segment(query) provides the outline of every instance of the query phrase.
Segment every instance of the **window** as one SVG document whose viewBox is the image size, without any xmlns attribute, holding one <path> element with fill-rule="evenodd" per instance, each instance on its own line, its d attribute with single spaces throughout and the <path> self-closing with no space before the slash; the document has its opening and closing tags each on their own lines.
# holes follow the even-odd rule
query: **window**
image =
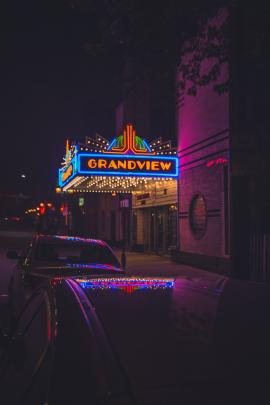
<svg viewBox="0 0 270 405">
<path fill-rule="evenodd" d="M 101 212 L 101 231 L 104 232 L 105 230 L 105 212 L 103 209 Z"/>
<path fill-rule="evenodd" d="M 20 259 L 20 262 L 21 266 L 26 267 L 28 267 L 30 263 L 32 252 L 32 242 L 29 247 L 27 249 L 22 255 Z"/>
<path fill-rule="evenodd" d="M 37 262 L 50 263 L 55 265 L 74 264 L 106 264 L 113 265 L 119 267 L 119 263 L 113 253 L 105 246 L 101 246 L 98 244 L 60 244 L 40 243 L 36 252 L 35 258 Z"/>
</svg>

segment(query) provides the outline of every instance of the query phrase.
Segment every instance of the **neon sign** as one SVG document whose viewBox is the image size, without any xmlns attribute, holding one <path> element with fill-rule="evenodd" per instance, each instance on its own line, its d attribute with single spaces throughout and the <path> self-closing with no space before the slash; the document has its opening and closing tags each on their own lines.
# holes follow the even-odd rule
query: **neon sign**
<svg viewBox="0 0 270 405">
<path fill-rule="evenodd" d="M 79 153 L 78 156 L 78 174 L 99 175 L 119 175 L 142 176 L 163 177 L 176 177 L 178 174 L 178 159 L 174 157 L 146 156 L 120 155 L 92 154 Z"/>
<path fill-rule="evenodd" d="M 72 176 L 73 172 L 73 165 L 71 165 L 73 164 L 69 165 L 67 169 L 63 172 L 62 177 L 62 181 L 65 182 L 68 178 Z"/>
<path fill-rule="evenodd" d="M 227 159 L 223 157 L 219 157 L 219 158 L 211 160 L 206 163 L 206 167 L 211 167 L 215 165 L 227 164 L 228 163 L 228 159 Z"/>
<path fill-rule="evenodd" d="M 132 125 L 128 124 L 122 135 L 115 137 L 109 145 L 108 141 L 108 147 L 93 151 L 88 152 L 87 147 L 84 151 L 81 146 L 79 153 L 78 147 L 73 144 L 71 148 L 67 140 L 66 146 L 66 154 L 64 166 L 59 171 L 59 186 L 64 187 L 76 176 L 88 177 L 95 176 L 107 176 L 150 177 L 155 177 L 173 178 L 179 175 L 178 158 L 170 156 L 162 156 L 149 147 L 147 141 L 138 136 Z"/>
<path fill-rule="evenodd" d="M 70 147 L 69 141 L 67 138 L 66 143 L 66 150 L 65 157 L 63 159 L 62 166 L 66 167 L 71 161 L 73 157 L 77 152 L 77 149 L 76 145 L 71 145 Z"/>
<path fill-rule="evenodd" d="M 137 135 L 135 130 L 131 124 L 128 124 L 126 128 L 123 132 L 123 134 L 113 140 L 105 153 L 134 154 L 152 155 L 155 154 L 151 150 L 147 142 L 141 138 Z"/>
<path fill-rule="evenodd" d="M 75 176 L 76 172 L 77 164 L 77 156 L 75 155 L 72 159 L 68 165 L 59 170 L 59 186 L 62 187 Z"/>
</svg>

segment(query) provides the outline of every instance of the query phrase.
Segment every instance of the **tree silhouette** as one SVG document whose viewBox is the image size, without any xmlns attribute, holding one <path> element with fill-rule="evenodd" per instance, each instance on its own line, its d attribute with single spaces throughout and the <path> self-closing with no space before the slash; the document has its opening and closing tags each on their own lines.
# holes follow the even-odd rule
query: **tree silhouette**
<svg viewBox="0 0 270 405">
<path fill-rule="evenodd" d="M 224 22 L 220 25 L 209 23 L 202 25 L 196 37 L 193 38 L 187 41 L 183 47 L 181 53 L 182 59 L 179 65 L 180 79 L 178 83 L 179 90 L 186 91 L 188 95 L 196 95 L 198 87 L 208 85 L 212 82 L 214 90 L 220 93 L 228 92 L 229 86 L 229 81 L 227 78 L 225 81 L 219 80 L 222 66 L 228 62 L 229 36 L 229 23 L 227 17 Z M 203 61 L 211 59 L 212 63 L 210 68 L 206 73 L 202 68 Z"/>
<path fill-rule="evenodd" d="M 219 92 L 227 91 L 228 83 L 218 82 L 221 66 L 228 59 L 228 21 L 219 27 L 212 26 L 205 29 L 206 21 L 215 14 L 220 7 L 228 4 L 229 0 L 193 0 L 182 2 L 175 0 L 169 0 L 165 2 L 135 0 L 70 0 L 69 3 L 71 8 L 89 16 L 89 22 L 94 25 L 91 38 L 85 38 L 84 49 L 91 58 L 99 58 L 109 66 L 113 66 L 117 62 L 119 67 L 124 64 L 125 60 L 130 57 L 134 58 L 137 64 L 151 76 L 157 76 L 162 80 L 166 80 L 175 70 L 180 54 L 184 54 L 192 50 L 194 51 L 193 57 L 185 64 L 180 67 L 182 74 L 182 81 L 178 84 L 182 89 L 186 88 L 187 81 L 191 82 L 191 86 L 187 88 L 188 94 L 195 95 L 198 87 L 213 82 L 215 90 Z M 201 74 L 200 64 L 207 58 L 216 58 L 216 62 L 210 71 L 206 74 Z M 195 37 L 199 34 L 200 39 L 194 39 L 188 48 L 182 49 L 183 44 L 191 37 Z"/>
</svg>

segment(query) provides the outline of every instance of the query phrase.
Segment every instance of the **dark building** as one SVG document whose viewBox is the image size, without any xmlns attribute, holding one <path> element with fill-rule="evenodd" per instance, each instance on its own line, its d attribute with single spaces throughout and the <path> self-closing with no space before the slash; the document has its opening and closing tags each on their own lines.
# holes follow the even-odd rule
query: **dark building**
<svg viewBox="0 0 270 405">
<path fill-rule="evenodd" d="M 160 149 L 160 153 L 163 154 L 163 148 L 172 147 L 173 153 L 176 145 L 175 118 L 175 78 L 174 73 L 175 69 L 171 69 L 164 78 L 164 73 L 156 66 L 155 70 L 148 66 L 144 66 L 135 58 L 129 57 L 126 62 L 122 77 L 122 101 L 116 111 L 116 128 L 120 131 L 129 122 L 134 124 L 139 135 L 148 140 L 152 140 L 151 144 Z M 166 253 L 177 246 L 177 186 L 175 182 L 167 182 L 167 185 L 155 183 L 152 187 L 144 188 L 133 193 L 131 201 L 132 201 L 131 237 L 132 245 L 135 249 Z"/>
<path fill-rule="evenodd" d="M 120 134 L 127 123 L 134 124 L 139 136 L 149 141 L 163 153 L 163 145 L 169 140 L 178 141 L 178 153 L 180 164 L 180 176 L 177 187 L 164 187 L 133 190 L 132 196 L 98 196 L 98 211 L 90 222 L 97 227 L 92 234 L 106 239 L 117 240 L 127 238 L 130 246 L 158 252 L 173 251 L 175 259 L 181 262 L 245 279 L 270 279 L 270 195 L 268 181 L 270 170 L 269 152 L 270 148 L 268 105 L 270 51 L 269 14 L 267 7 L 252 7 L 235 0 L 219 10 L 209 12 L 209 16 L 200 27 L 196 35 L 182 43 L 180 63 L 167 69 L 171 72 L 164 81 L 158 69 L 150 71 L 135 58 L 128 57 L 123 73 L 121 101 L 116 109 L 116 136 Z"/>
<path fill-rule="evenodd" d="M 223 60 L 218 65 L 218 73 L 216 79 L 198 86 L 196 95 L 188 95 L 186 89 L 181 91 L 177 107 L 178 123 L 179 151 L 181 173 L 179 184 L 179 197 L 180 201 L 179 220 L 180 245 L 178 259 L 184 262 L 223 272 L 229 270 L 234 277 L 262 279 L 269 277 L 270 259 L 269 220 L 270 205 L 268 181 L 270 171 L 269 156 L 270 145 L 269 128 L 269 118 L 267 112 L 267 98 L 269 87 L 269 9 L 256 7 L 244 6 L 239 2 L 234 2 L 233 6 L 219 10 L 215 17 L 211 17 L 202 29 L 200 46 L 182 55 L 178 80 L 181 81 L 181 65 L 187 65 L 195 54 L 203 56 L 200 68 L 201 78 L 209 73 L 218 60 Z M 202 34 L 214 28 L 219 34 L 220 47 L 215 57 L 208 57 L 201 51 L 206 41 L 211 45 L 209 37 Z M 227 91 L 219 93 L 215 86 L 229 82 Z"/>
<path fill-rule="evenodd" d="M 230 147 L 229 142 L 230 138 L 229 121 L 229 96 L 227 92 L 219 94 L 214 90 L 212 81 L 208 85 L 200 86 L 196 89 L 196 95 L 189 95 L 186 89 L 193 85 L 187 81 L 185 89 L 180 91 L 177 106 L 178 130 L 178 150 L 180 162 L 179 195 L 179 249 L 181 261 L 217 270 L 229 268 L 230 249 L 229 226 L 229 174 Z M 200 53 L 200 49 L 196 48 L 182 55 L 176 84 L 184 80 L 182 66 L 185 65 L 192 69 L 193 57 Z M 207 23 L 208 27 L 214 26 L 218 29 L 222 26 L 228 17 L 227 10 L 223 9 Z M 200 70 L 200 75 L 207 74 L 216 63 L 215 58 L 204 58 L 201 63 Z M 219 80 L 225 83 L 228 79 L 228 62 L 220 66 Z M 192 39 L 182 47 L 189 46 Z"/>
</svg>

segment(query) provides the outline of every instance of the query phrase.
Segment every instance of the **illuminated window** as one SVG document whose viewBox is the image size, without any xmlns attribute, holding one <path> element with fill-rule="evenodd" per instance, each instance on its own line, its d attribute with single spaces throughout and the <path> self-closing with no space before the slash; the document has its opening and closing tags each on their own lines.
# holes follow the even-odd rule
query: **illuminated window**
<svg viewBox="0 0 270 405">
<path fill-rule="evenodd" d="M 191 231 L 195 239 L 202 239 L 205 233 L 207 225 L 207 209 L 205 199 L 202 194 L 198 193 L 192 199 L 190 204 L 189 213 L 189 222 Z"/>
</svg>

